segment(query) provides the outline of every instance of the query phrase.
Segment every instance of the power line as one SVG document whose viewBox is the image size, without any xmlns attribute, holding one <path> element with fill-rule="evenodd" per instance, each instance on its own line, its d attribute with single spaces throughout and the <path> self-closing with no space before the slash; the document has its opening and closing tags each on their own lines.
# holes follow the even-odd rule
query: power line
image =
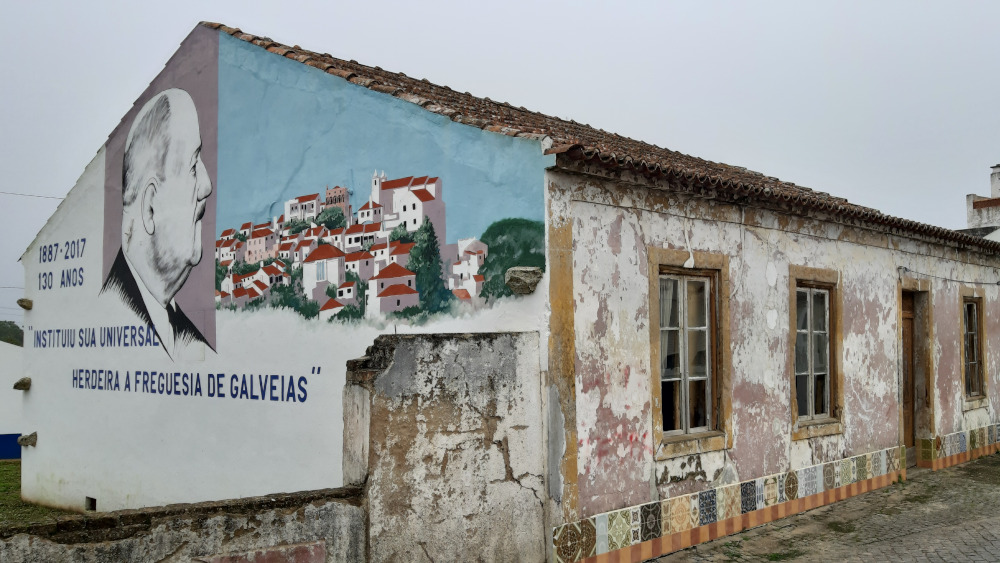
<svg viewBox="0 0 1000 563">
<path fill-rule="evenodd" d="M 12 192 L 0 191 L 0 194 L 6 195 L 26 197 L 30 197 L 50 199 L 54 199 L 61 200 L 65 197 L 48 196 L 46 195 L 30 194 Z"/>
<path fill-rule="evenodd" d="M 0 286 L 0 289 L 24 289 L 24 287 L 16 286 Z"/>
</svg>

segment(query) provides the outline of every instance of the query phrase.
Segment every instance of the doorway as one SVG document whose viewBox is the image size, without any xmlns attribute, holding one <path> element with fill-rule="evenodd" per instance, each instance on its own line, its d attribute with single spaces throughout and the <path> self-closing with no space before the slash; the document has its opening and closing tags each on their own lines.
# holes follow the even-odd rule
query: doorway
<svg viewBox="0 0 1000 563">
<path fill-rule="evenodd" d="M 903 443 L 906 448 L 906 465 L 910 468 L 912 459 L 912 465 L 916 465 L 916 449 L 914 399 L 915 392 L 914 377 L 916 363 L 914 341 L 915 298 L 913 292 L 906 291 L 902 292 L 902 328 L 901 332 L 902 346 L 902 375 Z"/>
</svg>

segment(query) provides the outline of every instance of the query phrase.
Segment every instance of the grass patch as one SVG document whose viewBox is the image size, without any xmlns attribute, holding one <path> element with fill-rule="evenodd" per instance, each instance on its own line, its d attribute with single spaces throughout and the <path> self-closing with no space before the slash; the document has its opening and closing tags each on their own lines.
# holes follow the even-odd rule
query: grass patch
<svg viewBox="0 0 1000 563">
<path fill-rule="evenodd" d="M 22 501 L 20 497 L 20 462 L 14 461 L 0 461 L 0 529 L 11 526 L 45 522 L 50 521 L 59 516 L 73 513 L 66 511 L 49 508 Z"/>
<path fill-rule="evenodd" d="M 850 533 L 855 531 L 855 525 L 851 522 L 847 522 L 834 521 L 827 523 L 827 527 L 832 530 L 839 533 Z"/>
<path fill-rule="evenodd" d="M 791 549 L 791 550 L 779 552 L 775 552 L 771 553 L 766 556 L 768 561 L 784 561 L 794 559 L 800 556 L 805 554 L 805 552 L 801 550 L 795 549 Z"/>
<path fill-rule="evenodd" d="M 741 555 L 742 541 L 737 540 L 726 542 L 722 547 L 722 551 L 725 556 L 731 558 L 737 558 Z"/>
</svg>

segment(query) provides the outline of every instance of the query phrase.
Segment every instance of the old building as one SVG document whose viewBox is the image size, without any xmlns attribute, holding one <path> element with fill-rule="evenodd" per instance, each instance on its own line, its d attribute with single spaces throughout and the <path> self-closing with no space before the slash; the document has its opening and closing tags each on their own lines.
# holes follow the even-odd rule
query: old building
<svg viewBox="0 0 1000 563">
<path fill-rule="evenodd" d="M 199 24 L 126 116 L 24 256 L 28 298 L 25 369 L 40 380 L 24 407 L 39 445 L 24 450 L 25 497 L 46 504 L 105 510 L 364 484 L 368 558 L 381 562 L 419 551 L 440 560 L 641 560 L 886 485 L 917 464 L 939 469 L 997 449 L 1000 396 L 999 242 L 901 219 L 747 169 L 711 162 L 398 74 L 287 45 L 217 24 Z M 195 227 L 168 229 L 182 242 L 176 275 L 153 276 L 143 265 L 147 215 L 133 209 L 145 184 L 114 182 L 145 161 L 132 128 L 161 117 L 166 103 L 202 133 L 203 147 L 183 185 L 198 198 Z M 232 236 L 270 218 L 272 202 L 285 202 L 285 219 L 315 220 L 325 200 L 277 190 L 295 173 L 318 185 L 329 177 L 370 179 L 370 186 L 349 186 L 355 217 L 325 235 L 239 251 Z M 262 263 L 251 287 L 201 250 L 220 240 L 217 257 L 244 273 L 246 257 L 274 251 L 289 263 L 280 288 Z M 87 270 L 81 285 L 62 286 L 49 259 L 52 245 L 87 239 L 67 265 Z M 315 146 L 338 148 L 336 161 L 301 159 Z M 90 209 L 104 221 L 88 221 L 69 210 Z M 421 169 L 437 176 L 387 179 Z M 281 148 L 265 141 L 280 132 Z"/>
</svg>

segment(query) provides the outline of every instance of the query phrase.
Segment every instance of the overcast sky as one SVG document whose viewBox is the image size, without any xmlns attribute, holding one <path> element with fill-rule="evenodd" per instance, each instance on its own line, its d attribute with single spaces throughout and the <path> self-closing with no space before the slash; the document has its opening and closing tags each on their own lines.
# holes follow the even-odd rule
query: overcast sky
<svg viewBox="0 0 1000 563">
<path fill-rule="evenodd" d="M 394 2 L 215 2 L 176 0 L 154 4 L 127 2 L 28 2 L 0 0 L 0 32 L 7 46 L 0 51 L 0 133 L 0 190 L 61 197 L 68 191 L 122 116 L 199 20 L 217 21 L 281 42 L 331 54 L 601 128 L 706 159 L 743 166 L 892 214 L 949 228 L 965 228 L 965 193 L 989 194 L 989 167 L 1000 161 L 1000 114 L 995 101 L 1000 90 L 1000 3 L 974 2 L 620 2 L 490 2 Z M 21 320 L 15 301 L 24 283 L 19 257 L 59 201 L 0 194 L 0 319 Z"/>
</svg>

